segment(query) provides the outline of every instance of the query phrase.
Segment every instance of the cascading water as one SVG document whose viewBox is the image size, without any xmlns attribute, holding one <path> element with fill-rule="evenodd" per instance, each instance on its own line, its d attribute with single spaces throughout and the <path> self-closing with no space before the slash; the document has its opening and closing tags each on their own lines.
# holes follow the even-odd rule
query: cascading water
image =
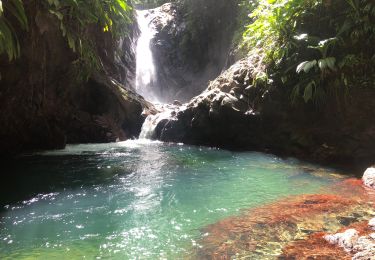
<svg viewBox="0 0 375 260">
<path fill-rule="evenodd" d="M 152 102 L 159 102 L 156 93 L 155 95 L 156 79 L 156 73 L 154 61 L 152 52 L 150 44 L 156 32 L 152 25 L 148 10 L 137 10 L 137 19 L 140 31 L 140 36 L 137 42 L 136 55 L 136 89 L 138 93 L 147 99 Z"/>
<path fill-rule="evenodd" d="M 154 115 L 149 115 L 146 119 L 142 127 L 139 139 L 152 139 L 154 138 L 155 130 L 159 122 L 164 119 L 168 119 L 170 117 L 170 113 L 166 112 L 161 112 L 163 113 L 158 113 Z"/>
<path fill-rule="evenodd" d="M 169 120 L 177 120 L 176 116 L 178 112 L 187 108 L 185 105 L 163 104 L 157 104 L 154 106 L 158 109 L 158 113 L 153 115 L 149 115 L 146 119 L 142 127 L 139 139 L 154 139 L 156 138 L 155 133 L 156 128 L 161 121 L 166 119 Z"/>
<path fill-rule="evenodd" d="M 140 36 L 137 42 L 136 55 L 136 89 L 138 93 L 150 101 L 156 103 L 155 105 L 159 113 L 147 117 L 143 125 L 139 139 L 151 139 L 155 138 L 155 130 L 159 122 L 164 119 L 171 119 L 173 112 L 176 110 L 176 106 L 161 104 L 156 93 L 157 89 L 156 83 L 157 79 L 156 70 L 151 47 L 151 42 L 154 37 L 156 32 L 151 22 L 152 18 L 148 10 L 137 10 L 137 17 L 140 30 Z"/>
</svg>

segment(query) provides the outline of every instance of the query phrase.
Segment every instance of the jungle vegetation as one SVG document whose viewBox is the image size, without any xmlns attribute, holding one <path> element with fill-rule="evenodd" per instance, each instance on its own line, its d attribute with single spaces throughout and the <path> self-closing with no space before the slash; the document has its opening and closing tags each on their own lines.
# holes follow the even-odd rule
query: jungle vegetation
<svg viewBox="0 0 375 260">
<path fill-rule="evenodd" d="M 371 0 L 234 0 L 239 7 L 238 18 L 239 28 L 235 42 L 251 56 L 258 56 L 259 68 L 255 81 L 267 87 L 273 81 L 289 90 L 292 103 L 312 103 L 318 106 L 325 103 L 328 96 L 333 96 L 340 102 L 350 96 L 350 88 L 373 87 L 375 80 L 375 49 L 370 47 L 375 43 L 375 3 Z M 71 49 L 80 55 L 79 63 L 92 69 L 100 69 L 100 60 L 94 52 L 95 43 L 85 36 L 89 25 L 99 24 L 103 31 L 110 34 L 115 39 L 127 34 L 128 26 L 133 20 L 132 4 L 145 5 L 152 7 L 165 3 L 165 0 L 135 0 L 131 4 L 130 0 L 42 0 L 37 3 L 59 20 L 61 32 Z M 19 57 L 21 52 L 18 34 L 20 30 L 28 31 L 27 9 L 25 11 L 25 2 L 21 0 L 0 0 L 0 55 L 7 55 L 9 62 Z M 204 41 L 205 36 L 215 24 L 207 24 L 205 17 L 214 8 L 217 1 L 203 0 L 178 0 L 186 9 L 189 23 L 191 27 L 204 29 L 192 31 L 189 42 L 194 42 L 194 37 Z M 205 12 L 200 12 L 200 8 L 204 8 Z"/>
<path fill-rule="evenodd" d="M 250 55 L 258 55 L 261 63 L 266 64 L 266 70 L 259 70 L 257 80 L 266 85 L 274 81 L 287 87 L 291 94 L 292 103 L 304 102 L 319 105 L 324 104 L 329 96 L 334 96 L 339 103 L 346 100 L 352 88 L 374 87 L 375 77 L 375 49 L 371 47 L 375 42 L 375 2 L 368 0 L 261 0 L 259 1 L 249 1 L 246 6 L 252 10 L 249 16 L 250 20 L 243 34 L 242 47 L 246 49 Z"/>
</svg>

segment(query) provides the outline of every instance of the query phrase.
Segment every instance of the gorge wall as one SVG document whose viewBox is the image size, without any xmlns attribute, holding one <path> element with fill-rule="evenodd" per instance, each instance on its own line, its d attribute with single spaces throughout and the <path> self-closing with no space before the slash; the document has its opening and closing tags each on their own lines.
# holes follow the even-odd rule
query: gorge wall
<svg viewBox="0 0 375 260">
<path fill-rule="evenodd" d="M 21 44 L 21 55 L 19 59 L 9 62 L 5 56 L 1 57 L 0 64 L 1 81 L 0 92 L 0 120 L 2 124 L 0 131 L 0 153 L 7 155 L 32 149 L 43 149 L 62 148 L 68 143 L 106 142 L 125 139 L 138 136 L 144 119 L 141 115 L 143 108 L 149 105 L 143 98 L 134 93 L 131 88 L 135 75 L 135 63 L 134 46 L 137 35 L 137 27 L 135 23 L 129 25 L 129 35 L 118 42 L 113 40 L 112 36 L 97 26 L 87 27 L 87 34 L 96 42 L 95 51 L 103 64 L 103 70 L 92 74 L 88 80 L 82 79 L 86 74 L 76 66 L 78 54 L 69 48 L 67 40 L 60 31 L 60 23 L 56 17 L 43 7 L 41 2 L 35 1 L 26 1 L 25 8 L 29 22 L 29 28 L 27 32 L 19 30 L 17 34 Z"/>
</svg>

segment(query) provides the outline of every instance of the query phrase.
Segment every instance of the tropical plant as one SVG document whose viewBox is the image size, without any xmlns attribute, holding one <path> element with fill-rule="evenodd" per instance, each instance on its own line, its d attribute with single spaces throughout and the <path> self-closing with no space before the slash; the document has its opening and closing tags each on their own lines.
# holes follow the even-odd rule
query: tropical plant
<svg viewBox="0 0 375 260">
<path fill-rule="evenodd" d="M 90 71 L 101 69 L 102 65 L 97 53 L 95 41 L 88 36 L 90 29 L 98 26 L 102 29 L 103 33 L 109 33 L 115 41 L 128 33 L 129 24 L 132 19 L 132 10 L 127 0 L 43 0 L 38 3 L 48 12 L 55 16 L 60 22 L 61 33 L 66 39 L 69 46 L 73 51 L 78 53 L 79 59 L 74 63 Z M 27 17 L 22 0 L 0 0 L 0 54 L 7 53 L 9 60 L 11 61 L 20 56 L 20 44 L 17 35 L 16 29 L 27 30 L 28 26 Z"/>
<path fill-rule="evenodd" d="M 340 96 L 347 97 L 351 86 L 373 86 L 375 71 L 375 51 L 372 47 L 375 41 L 375 3 L 370 0 L 332 0 L 328 1 L 322 0 L 317 1 L 307 0 L 261 0 L 257 8 L 250 15 L 252 21 L 244 34 L 244 45 L 254 53 L 254 49 L 268 68 L 267 73 L 269 77 L 278 80 L 291 89 L 291 95 L 293 103 L 302 98 L 306 103 L 312 102 L 318 105 L 324 104 L 328 96 L 333 95 L 339 102 Z"/>
<path fill-rule="evenodd" d="M 97 54 L 95 42 L 87 35 L 91 25 L 100 26 L 104 33 L 110 33 L 115 41 L 128 33 L 128 26 L 131 21 L 132 17 L 131 7 L 126 0 L 47 0 L 46 7 L 60 22 L 60 27 L 62 34 L 67 40 L 69 47 L 75 52 L 79 52 L 79 58 L 75 63 L 86 69 L 87 73 L 86 78 L 93 70 L 100 70 L 102 67 L 101 61 Z"/>
<path fill-rule="evenodd" d="M 0 0 L 0 55 L 6 53 L 10 61 L 20 56 L 20 45 L 19 41 L 15 32 L 14 24 L 12 24 L 11 19 L 15 20 L 17 22 L 16 26 L 20 26 L 23 30 L 27 30 L 28 26 L 28 23 L 23 4 L 22 0 L 8 0 L 6 1 Z"/>
</svg>

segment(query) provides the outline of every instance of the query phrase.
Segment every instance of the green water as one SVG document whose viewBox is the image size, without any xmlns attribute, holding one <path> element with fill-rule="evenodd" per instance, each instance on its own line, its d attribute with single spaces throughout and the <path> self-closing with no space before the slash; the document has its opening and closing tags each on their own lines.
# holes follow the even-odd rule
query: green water
<svg viewBox="0 0 375 260">
<path fill-rule="evenodd" d="M 14 162 L 9 162 L 9 166 L 3 175 L 8 176 L 8 181 L 1 184 L 0 239 L 0 259 L 170 259 L 191 258 L 200 238 L 205 235 L 200 230 L 205 226 L 228 216 L 240 214 L 241 210 L 261 205 L 291 194 L 312 193 L 339 179 L 331 171 L 294 160 L 283 160 L 271 155 L 249 152 L 231 152 L 223 150 L 153 142 L 130 141 L 116 144 L 68 146 L 65 150 L 23 157 Z"/>
</svg>

